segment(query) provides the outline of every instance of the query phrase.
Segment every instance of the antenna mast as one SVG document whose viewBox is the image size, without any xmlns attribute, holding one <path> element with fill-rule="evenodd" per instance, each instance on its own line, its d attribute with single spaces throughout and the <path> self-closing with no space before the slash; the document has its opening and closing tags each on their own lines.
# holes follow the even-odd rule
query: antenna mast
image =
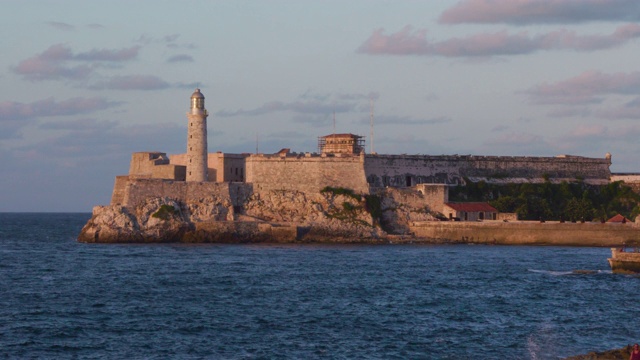
<svg viewBox="0 0 640 360">
<path fill-rule="evenodd" d="M 370 97 L 370 153 L 373 154 L 374 152 L 374 106 L 373 97 Z"/>
<path fill-rule="evenodd" d="M 333 135 L 335 135 L 336 131 L 336 124 L 335 113 L 335 109 L 333 112 Z"/>
</svg>

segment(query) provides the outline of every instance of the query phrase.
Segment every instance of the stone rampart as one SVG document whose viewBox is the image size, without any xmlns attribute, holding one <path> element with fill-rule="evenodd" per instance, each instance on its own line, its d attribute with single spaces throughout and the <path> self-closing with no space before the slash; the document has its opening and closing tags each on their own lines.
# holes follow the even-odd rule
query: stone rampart
<svg viewBox="0 0 640 360">
<path fill-rule="evenodd" d="M 259 154 L 246 157 L 246 182 L 253 184 L 254 190 L 258 192 L 276 190 L 284 190 L 317 193 L 326 186 L 349 188 L 358 193 L 370 193 L 365 177 L 363 164 L 364 156 L 338 156 L 334 157 L 316 156 L 309 154 L 289 155 L 285 156 L 277 155 L 263 155 Z"/>
<path fill-rule="evenodd" d="M 607 184 L 611 175 L 609 168 L 611 159 L 605 158 L 599 159 L 574 156 L 540 157 L 510 156 L 476 156 L 468 155 L 462 156 L 454 155 L 450 156 L 444 155 L 439 156 L 419 155 L 366 155 L 364 164 L 367 181 L 372 187 L 382 187 L 386 186 L 399 187 L 412 186 L 423 183 L 463 184 L 465 177 L 480 180 L 503 182 L 504 178 L 509 178 L 509 182 L 528 182 L 534 179 L 551 179 L 574 180 L 579 179 L 592 184 Z"/>
<path fill-rule="evenodd" d="M 119 205 L 127 207 L 135 207 L 145 203 L 148 199 L 155 198 L 169 198 L 180 201 L 186 204 L 199 203 L 204 199 L 216 198 L 222 201 L 227 201 L 235 206 L 241 206 L 252 193 L 251 184 L 233 183 L 197 182 L 173 181 L 154 179 L 130 179 L 126 177 L 117 177 L 112 200 L 112 205 Z M 116 189 L 118 195 L 116 198 Z"/>
<path fill-rule="evenodd" d="M 588 223 L 528 222 L 507 222 L 495 221 L 473 222 L 434 222 L 417 222 L 411 225 L 411 232 L 418 237 L 436 239 L 445 239 L 449 242 L 460 243 L 494 244 L 505 245 L 548 245 L 571 246 L 601 246 L 610 247 L 621 246 L 624 242 L 628 245 L 640 244 L 640 228 L 631 224 Z"/>
</svg>

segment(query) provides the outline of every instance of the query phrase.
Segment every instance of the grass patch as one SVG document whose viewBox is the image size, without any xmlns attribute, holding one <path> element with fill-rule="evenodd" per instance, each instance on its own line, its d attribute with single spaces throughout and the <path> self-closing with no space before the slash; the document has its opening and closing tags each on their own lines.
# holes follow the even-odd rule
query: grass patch
<svg viewBox="0 0 640 360">
<path fill-rule="evenodd" d="M 173 206 L 164 204 L 153 214 L 152 213 L 152 217 L 161 219 L 162 220 L 168 220 L 173 214 L 177 213 L 177 211 Z"/>
<path fill-rule="evenodd" d="M 362 196 L 358 194 L 355 193 L 354 190 L 346 188 L 327 186 L 320 190 L 321 193 L 331 193 L 335 195 L 341 195 L 349 197 L 354 199 L 358 201 L 362 201 Z"/>
</svg>

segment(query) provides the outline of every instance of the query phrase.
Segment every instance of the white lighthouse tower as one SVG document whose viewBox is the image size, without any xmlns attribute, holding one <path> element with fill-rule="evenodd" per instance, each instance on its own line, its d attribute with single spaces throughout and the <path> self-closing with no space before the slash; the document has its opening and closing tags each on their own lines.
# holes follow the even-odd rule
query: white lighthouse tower
<svg viewBox="0 0 640 360">
<path fill-rule="evenodd" d="M 190 110 L 187 114 L 188 122 L 187 154 L 186 181 L 191 181 L 204 182 L 208 180 L 207 172 L 208 168 L 207 124 L 207 119 L 208 113 L 204 105 L 205 96 L 196 88 L 191 97 L 191 105 Z"/>
</svg>

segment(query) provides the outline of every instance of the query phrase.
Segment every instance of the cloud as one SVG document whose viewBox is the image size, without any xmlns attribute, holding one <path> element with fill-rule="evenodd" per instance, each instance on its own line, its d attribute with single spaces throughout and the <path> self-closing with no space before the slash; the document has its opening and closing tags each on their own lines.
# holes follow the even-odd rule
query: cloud
<svg viewBox="0 0 640 360">
<path fill-rule="evenodd" d="M 66 31 L 71 31 L 75 30 L 75 27 L 72 25 L 66 23 L 53 21 L 50 21 L 46 23 L 46 24 L 56 29 Z"/>
<path fill-rule="evenodd" d="M 160 78 L 156 76 L 146 75 L 129 75 L 125 76 L 114 76 L 107 81 L 98 83 L 89 87 L 92 89 L 101 90 L 105 89 L 126 90 L 155 90 L 164 89 L 170 87 L 171 85 Z"/>
<path fill-rule="evenodd" d="M 18 137 L 21 129 L 36 123 L 36 118 L 89 113 L 118 105 L 118 103 L 108 101 L 102 98 L 75 98 L 57 102 L 52 98 L 41 100 L 26 104 L 22 103 L 5 101 L 0 103 L 0 140 Z"/>
<path fill-rule="evenodd" d="M 568 108 L 558 109 L 548 112 L 547 116 L 554 118 L 579 117 L 588 117 L 592 112 L 591 110 L 585 107 L 581 107 L 579 108 Z"/>
<path fill-rule="evenodd" d="M 177 55 L 171 56 L 171 57 L 167 59 L 168 64 L 169 63 L 180 62 L 193 62 L 194 60 L 192 56 L 185 54 L 179 54 Z"/>
<path fill-rule="evenodd" d="M 225 110 L 218 111 L 215 115 L 222 117 L 245 116 L 255 116 L 278 112 L 289 111 L 298 114 L 319 114 L 344 113 L 358 111 L 362 102 L 366 99 L 368 104 L 369 96 L 374 96 L 375 92 L 368 95 L 358 94 L 321 94 L 313 93 L 308 91 L 301 95 L 298 100 L 289 102 L 277 101 L 268 102 L 258 107 L 247 110 L 241 109 L 233 111 Z M 314 122 L 319 119 L 305 118 L 298 118 L 298 122 Z"/>
<path fill-rule="evenodd" d="M 567 105 L 601 103 L 604 99 L 603 95 L 610 94 L 640 94 L 640 72 L 607 74 L 594 70 L 590 70 L 583 73 L 575 77 L 552 84 L 544 83 L 525 91 L 532 103 L 539 104 L 563 104 Z"/>
<path fill-rule="evenodd" d="M 414 30 L 412 26 L 407 26 L 395 33 L 387 35 L 383 29 L 377 29 L 356 51 L 371 55 L 412 55 L 458 57 L 485 57 L 499 55 L 519 55 L 533 53 L 539 51 L 559 50 L 590 51 L 607 49 L 620 46 L 633 39 L 640 37 L 640 24 L 628 24 L 619 27 L 612 33 L 608 35 L 579 35 L 573 31 L 564 29 L 537 35 L 530 35 L 525 31 L 514 34 L 504 31 L 477 34 L 462 38 L 454 38 L 437 42 L 432 42 L 427 39 L 427 32 L 424 28 Z"/>
<path fill-rule="evenodd" d="M 129 61 L 137 57 L 140 47 L 136 46 L 128 48 L 118 49 L 93 49 L 87 52 L 75 54 L 68 46 L 61 44 L 57 44 L 51 46 L 43 52 L 30 58 L 21 61 L 12 70 L 16 73 L 30 80 L 36 81 L 61 79 L 80 80 L 86 79 L 93 72 L 93 67 L 84 63 L 107 62 L 120 62 Z M 74 62 L 79 64 L 69 64 Z"/>
<path fill-rule="evenodd" d="M 623 105 L 615 107 L 611 107 L 604 109 L 602 109 L 596 112 L 597 116 L 602 118 L 613 119 L 636 119 L 640 118 L 640 98 L 637 98 Z"/>
<path fill-rule="evenodd" d="M 120 62 L 132 60 L 136 58 L 140 50 L 140 46 L 134 46 L 129 48 L 117 49 L 93 49 L 87 52 L 76 54 L 78 55 L 73 56 L 72 60 L 87 61 Z"/>
<path fill-rule="evenodd" d="M 409 116 L 393 116 L 378 115 L 374 117 L 374 125 L 432 125 L 437 124 L 448 123 L 452 121 L 452 119 L 448 117 L 438 117 L 425 119 L 423 118 L 413 118 Z M 370 118 L 363 118 L 357 123 L 364 124 L 370 124 Z"/>
<path fill-rule="evenodd" d="M 555 24 L 578 23 L 593 21 L 617 21 L 634 22 L 640 20 L 640 3 L 636 0 L 547 0 L 543 1 L 537 0 L 462 0 L 441 14 L 438 22 L 451 24 L 470 23 L 502 23 L 516 25 L 539 24 Z"/>
</svg>

